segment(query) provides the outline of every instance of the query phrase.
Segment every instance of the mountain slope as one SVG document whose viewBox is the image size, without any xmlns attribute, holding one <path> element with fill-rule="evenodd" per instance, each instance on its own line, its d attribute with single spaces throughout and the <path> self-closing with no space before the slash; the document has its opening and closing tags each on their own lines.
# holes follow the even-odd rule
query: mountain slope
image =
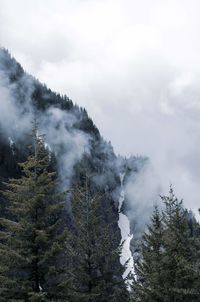
<svg viewBox="0 0 200 302">
<path fill-rule="evenodd" d="M 113 150 L 112 145 L 104 140 L 92 120 L 88 115 L 86 110 L 77 106 L 66 96 L 62 96 L 53 92 L 34 78 L 26 73 L 21 66 L 5 49 L 0 49 L 0 95 L 1 99 L 0 122 L 0 172 L 1 188 L 4 182 L 13 177 L 19 177 L 21 173 L 18 163 L 24 161 L 28 155 L 28 150 L 27 146 L 31 144 L 31 139 L 30 135 L 33 121 L 36 118 L 38 125 L 39 133 L 45 136 L 46 149 L 47 147 L 51 155 L 51 165 L 57 172 L 59 177 L 61 191 L 71 186 L 79 184 L 83 173 L 87 173 L 91 180 L 93 193 L 99 192 L 103 195 L 102 202 L 102 206 L 104 210 L 104 217 L 108 223 L 112 223 L 113 227 L 113 233 L 116 234 L 115 246 L 119 245 L 121 237 L 118 225 L 119 214 L 118 213 L 118 203 L 121 189 L 120 174 L 125 173 L 125 183 L 133 172 L 135 175 L 145 163 L 145 159 L 135 157 L 128 159 L 116 156 Z M 5 211 L 4 205 L 6 201 L 1 196 L 2 211 Z M 121 209 L 128 209 L 128 204 Z"/>
</svg>

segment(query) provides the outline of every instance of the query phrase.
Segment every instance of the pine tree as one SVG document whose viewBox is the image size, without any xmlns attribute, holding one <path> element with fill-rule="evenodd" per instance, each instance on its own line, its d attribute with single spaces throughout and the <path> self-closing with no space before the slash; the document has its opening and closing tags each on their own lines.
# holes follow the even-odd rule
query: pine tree
<svg viewBox="0 0 200 302">
<path fill-rule="evenodd" d="M 74 287 L 72 301 L 87 301 L 104 302 L 109 301 L 113 302 L 124 301 L 128 301 L 128 293 L 122 277 L 123 269 L 119 263 L 120 249 L 112 247 L 115 235 L 111 232 L 110 225 L 107 225 L 103 218 L 101 205 L 102 207 L 102 195 L 93 195 L 90 189 L 90 184 L 87 176 L 82 186 L 74 189 L 72 197 L 72 210 L 74 222 L 74 230 L 75 234 L 72 259 L 74 270 L 73 279 L 74 277 Z"/>
<path fill-rule="evenodd" d="M 11 219 L 0 218 L 1 227 L 0 238 L 0 301 L 15 301 L 32 302 L 55 301 L 67 301 L 66 297 L 67 293 L 66 257 L 65 253 L 66 247 L 66 239 L 67 233 L 62 218 L 64 209 L 63 194 L 57 193 L 56 174 L 48 170 L 49 164 L 49 155 L 45 149 L 44 145 L 43 138 L 37 134 L 37 128 L 35 124 L 33 131 L 33 155 L 29 156 L 26 162 L 20 164 L 23 175 L 20 179 L 12 179 L 7 186 L 7 190 L 4 194 L 8 201 L 8 208 Z"/>
<path fill-rule="evenodd" d="M 199 263 L 198 259 L 199 253 L 199 239 L 194 237 L 195 231 L 188 218 L 188 213 L 184 208 L 182 202 L 175 197 L 171 186 L 169 196 L 165 196 L 161 197 L 164 203 L 165 207 L 161 216 L 156 207 L 151 220 L 151 223 L 143 237 L 141 253 L 141 258 L 136 265 L 136 273 L 137 277 L 133 287 L 133 301 L 160 301 L 169 302 L 173 301 L 180 302 L 199 301 L 200 292 L 198 283 L 199 275 Z"/>
<path fill-rule="evenodd" d="M 194 223 L 189 222 L 188 213 L 184 208 L 182 202 L 175 197 L 171 186 L 169 196 L 165 196 L 161 197 L 164 203 L 165 207 L 161 216 L 157 209 L 155 209 L 151 220 L 151 223 L 143 237 L 141 253 L 141 258 L 136 266 L 136 273 L 137 277 L 133 289 L 133 301 L 146 301 L 150 302 L 157 301 L 170 302 L 174 301 L 179 302 L 199 301 L 200 294 L 199 287 L 199 239 L 195 234 L 197 229 Z"/>
<path fill-rule="evenodd" d="M 195 285 L 198 278 L 197 264 L 195 258 L 197 251 L 193 246 L 195 238 L 190 235 L 190 232 L 186 212 L 181 201 L 179 201 L 175 196 L 171 186 L 169 196 L 161 197 L 165 205 L 165 210 L 163 213 L 163 218 L 165 229 L 163 240 L 164 253 L 163 256 L 163 270 L 165 274 L 165 278 L 163 294 L 164 300 L 168 302 L 174 301 L 179 302 L 188 301 L 199 301 L 200 291 Z"/>
<path fill-rule="evenodd" d="M 155 206 L 154 211 L 151 218 L 151 222 L 143 236 L 141 249 L 142 257 L 139 261 L 135 263 L 135 271 L 137 278 L 133 285 L 134 296 L 136 301 L 151 302 L 163 302 L 163 275 L 164 273 L 162 269 L 163 242 L 163 227 L 162 218 L 157 206 Z"/>
</svg>

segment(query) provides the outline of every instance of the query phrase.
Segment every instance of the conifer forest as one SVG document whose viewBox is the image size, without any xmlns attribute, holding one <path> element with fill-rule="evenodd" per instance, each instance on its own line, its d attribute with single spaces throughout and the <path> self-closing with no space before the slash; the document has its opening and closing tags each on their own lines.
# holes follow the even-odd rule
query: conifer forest
<svg viewBox="0 0 200 302">
<path fill-rule="evenodd" d="M 34 0 L 0 0 L 0 302 L 200 302 L 200 122 L 200 81 L 199 41 L 200 31 L 200 2 L 193 0 L 174 1 L 134 0 Z"/>
</svg>

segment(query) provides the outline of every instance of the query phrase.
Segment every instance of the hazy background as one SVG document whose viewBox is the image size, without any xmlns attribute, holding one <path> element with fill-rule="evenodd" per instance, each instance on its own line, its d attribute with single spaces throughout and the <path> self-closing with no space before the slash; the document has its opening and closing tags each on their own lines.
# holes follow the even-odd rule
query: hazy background
<svg viewBox="0 0 200 302">
<path fill-rule="evenodd" d="M 165 194 L 171 182 L 178 196 L 183 197 L 187 206 L 192 208 L 196 211 L 200 204 L 200 46 L 200 0 L 167 0 L 50 0 L 0 0 L 0 45 L 6 47 L 24 67 L 29 72 L 52 89 L 68 96 L 79 105 L 85 107 L 105 138 L 112 141 L 115 151 L 123 155 L 140 154 L 150 156 L 152 165 L 140 178 L 138 182 L 143 189 L 140 193 L 142 198 L 148 199 L 159 185 Z"/>
</svg>

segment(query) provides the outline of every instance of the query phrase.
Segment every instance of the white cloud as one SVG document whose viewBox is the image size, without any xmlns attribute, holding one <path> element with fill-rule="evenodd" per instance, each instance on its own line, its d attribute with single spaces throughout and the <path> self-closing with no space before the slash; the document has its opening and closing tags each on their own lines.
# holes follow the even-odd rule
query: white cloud
<svg viewBox="0 0 200 302">
<path fill-rule="evenodd" d="M 41 1 L 31 0 L 0 0 L 0 16 L 1 20 L 0 35 L 1 44 L 9 49 L 24 66 L 26 70 L 30 72 L 53 89 L 66 94 L 81 106 L 85 106 L 104 136 L 112 142 L 117 153 L 128 154 L 145 154 L 150 156 L 162 183 L 167 185 L 172 181 L 179 195 L 185 198 L 188 205 L 197 208 L 198 203 L 200 175 L 199 171 L 200 153 L 200 125 L 199 120 L 200 112 L 200 22 L 199 18 L 200 4 L 199 0 L 139 0 L 46 0 Z"/>
</svg>

